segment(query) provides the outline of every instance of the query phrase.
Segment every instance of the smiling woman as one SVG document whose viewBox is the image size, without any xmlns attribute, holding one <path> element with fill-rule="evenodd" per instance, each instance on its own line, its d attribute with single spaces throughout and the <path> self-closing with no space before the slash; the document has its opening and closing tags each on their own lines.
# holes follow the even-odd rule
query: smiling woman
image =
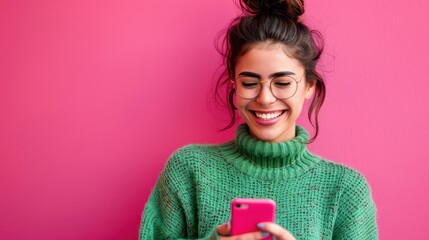
<svg viewBox="0 0 429 240">
<path fill-rule="evenodd" d="M 160 176 L 145 207 L 139 239 L 269 239 L 273 236 L 280 240 L 309 239 L 377 239 L 377 228 L 375 218 L 375 207 L 368 184 L 363 176 L 351 168 L 328 161 L 309 152 L 306 145 L 317 137 L 318 130 L 318 115 L 325 97 L 325 86 L 323 80 L 315 69 L 322 51 L 314 39 L 318 36 L 299 20 L 304 11 L 304 3 L 300 0 L 241 0 L 243 15 L 236 18 L 228 28 L 225 38 L 225 70 L 217 85 L 218 93 L 227 92 L 232 119 L 228 127 L 234 126 L 236 109 L 245 123 L 237 127 L 235 139 L 220 145 L 189 145 L 178 150 L 172 155 Z M 272 222 L 261 221 L 250 231 L 231 236 L 231 227 L 228 223 L 231 214 L 230 203 L 236 198 L 272 199 L 277 204 L 276 219 Z M 311 100 L 309 119 L 315 123 L 316 133 L 311 141 L 306 130 L 296 124 L 306 100 Z"/>
<path fill-rule="evenodd" d="M 305 70 L 301 63 L 296 59 L 289 57 L 282 49 L 287 47 L 281 43 L 263 42 L 256 45 L 245 54 L 239 58 L 235 70 L 238 76 L 236 80 L 235 89 L 239 97 L 236 99 L 238 111 L 249 127 L 250 134 L 258 140 L 269 142 L 281 142 L 293 139 L 295 136 L 296 121 L 300 114 L 305 100 L 311 97 L 315 87 L 314 82 L 308 83 L 302 80 L 305 76 Z M 260 79 L 256 88 L 248 85 L 249 81 L 239 77 L 250 75 Z M 269 83 L 263 85 L 264 82 Z"/>
</svg>

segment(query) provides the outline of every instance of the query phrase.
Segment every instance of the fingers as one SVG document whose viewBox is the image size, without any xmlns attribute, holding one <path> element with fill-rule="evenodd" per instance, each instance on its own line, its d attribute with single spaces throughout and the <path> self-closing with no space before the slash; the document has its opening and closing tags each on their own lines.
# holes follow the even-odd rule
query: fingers
<svg viewBox="0 0 429 240">
<path fill-rule="evenodd" d="M 257 225 L 260 231 L 256 232 L 253 232 L 235 236 L 229 236 L 231 228 L 229 222 L 222 224 L 217 227 L 217 231 L 220 240 L 249 240 L 262 239 L 267 237 L 271 235 L 276 237 L 277 240 L 295 240 L 292 234 L 282 227 L 274 223 L 268 222 L 264 222 Z"/>
<path fill-rule="evenodd" d="M 222 224 L 217 227 L 217 231 L 218 235 L 223 236 L 229 236 L 230 234 L 230 223 L 228 222 L 223 224 Z"/>
<path fill-rule="evenodd" d="M 231 227 L 229 222 L 222 224 L 217 227 L 217 231 L 220 240 L 251 240 L 262 239 L 270 235 L 268 232 L 262 232 L 260 231 L 243 234 L 242 235 L 230 236 Z"/>
<path fill-rule="evenodd" d="M 258 227 L 261 231 L 270 233 L 271 235 L 275 236 L 277 240 L 295 240 L 295 239 L 291 233 L 279 225 L 269 222 L 264 222 L 259 224 L 258 223 Z"/>
<path fill-rule="evenodd" d="M 227 237 L 220 237 L 220 240 L 257 240 L 262 239 L 270 235 L 270 234 L 266 232 L 262 232 L 258 231 L 258 232 L 247 233 L 245 234 L 233 236 Z"/>
</svg>

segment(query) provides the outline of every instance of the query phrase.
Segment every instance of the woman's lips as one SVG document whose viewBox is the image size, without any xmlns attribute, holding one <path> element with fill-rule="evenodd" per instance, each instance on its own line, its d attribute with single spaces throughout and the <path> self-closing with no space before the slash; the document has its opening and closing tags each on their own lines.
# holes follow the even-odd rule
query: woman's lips
<svg viewBox="0 0 429 240">
<path fill-rule="evenodd" d="M 255 120 L 258 124 L 266 126 L 275 124 L 279 119 L 287 110 L 280 110 L 276 111 L 273 111 L 269 112 L 263 111 L 265 112 L 257 111 L 250 111 L 254 117 Z"/>
<path fill-rule="evenodd" d="M 254 114 L 257 118 L 259 118 L 263 120 L 268 120 L 276 118 L 283 114 L 284 111 L 265 112 L 259 112 L 255 111 Z"/>
</svg>

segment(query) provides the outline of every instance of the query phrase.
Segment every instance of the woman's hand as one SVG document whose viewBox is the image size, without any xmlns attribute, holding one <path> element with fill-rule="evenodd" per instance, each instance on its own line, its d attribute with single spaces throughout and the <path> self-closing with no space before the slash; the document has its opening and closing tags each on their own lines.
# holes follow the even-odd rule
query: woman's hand
<svg viewBox="0 0 429 240">
<path fill-rule="evenodd" d="M 229 236 L 230 234 L 230 227 L 229 222 L 218 226 L 217 229 L 218 235 L 220 236 L 220 240 L 247 240 L 262 239 L 269 236 L 275 236 L 277 240 L 295 240 L 291 233 L 285 229 L 281 226 L 277 224 L 269 222 L 258 223 L 257 227 L 261 230 L 259 231 L 253 232 L 240 235 L 233 236 Z"/>
</svg>

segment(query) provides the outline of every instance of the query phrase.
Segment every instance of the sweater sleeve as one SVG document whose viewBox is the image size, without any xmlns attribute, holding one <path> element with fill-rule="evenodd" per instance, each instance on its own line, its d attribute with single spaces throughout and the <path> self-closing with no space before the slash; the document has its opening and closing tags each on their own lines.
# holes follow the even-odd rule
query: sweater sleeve
<svg viewBox="0 0 429 240">
<path fill-rule="evenodd" d="M 141 222 L 139 240 L 154 239 L 197 239 L 198 231 L 196 211 L 195 193 L 193 183 L 193 178 L 189 167 L 186 162 L 181 160 L 183 150 L 179 150 L 172 155 L 161 173 L 145 207 Z M 217 239 L 217 235 L 215 229 L 207 237 L 199 239 Z"/>
<path fill-rule="evenodd" d="M 378 239 L 378 235 L 376 221 L 376 212 L 375 205 L 372 199 L 371 192 L 367 182 L 363 176 L 357 172 L 353 171 L 350 175 L 344 177 L 343 186 L 342 185 L 343 190 L 340 196 L 338 213 L 334 228 L 334 239 L 362 239 L 369 240 Z"/>
</svg>

